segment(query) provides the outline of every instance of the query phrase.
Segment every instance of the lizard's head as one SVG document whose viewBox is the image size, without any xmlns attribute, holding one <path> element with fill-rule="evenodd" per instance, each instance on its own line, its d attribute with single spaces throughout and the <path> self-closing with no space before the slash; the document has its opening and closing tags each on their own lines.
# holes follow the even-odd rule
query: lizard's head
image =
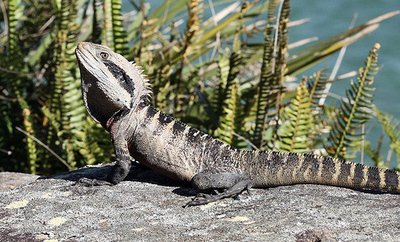
<svg viewBox="0 0 400 242">
<path fill-rule="evenodd" d="M 109 48 L 104 46 L 86 42 L 80 42 L 76 50 L 76 54 L 81 74 L 83 99 L 87 109 L 92 118 L 103 125 L 103 127 L 108 127 L 111 121 L 122 112 L 133 108 L 141 102 L 146 101 L 150 95 L 150 91 L 147 80 L 142 74 L 142 70 L 135 65 L 131 63 L 122 56 L 114 52 Z"/>
</svg>

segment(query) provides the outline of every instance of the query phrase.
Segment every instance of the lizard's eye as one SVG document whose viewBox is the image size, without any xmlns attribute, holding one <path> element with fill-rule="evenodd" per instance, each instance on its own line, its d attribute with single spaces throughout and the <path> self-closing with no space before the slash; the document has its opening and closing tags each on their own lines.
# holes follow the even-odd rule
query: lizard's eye
<svg viewBox="0 0 400 242">
<path fill-rule="evenodd" d="M 110 56 L 109 53 L 105 52 L 100 52 L 99 56 L 100 54 L 100 56 L 103 60 L 107 60 L 109 57 Z"/>
</svg>

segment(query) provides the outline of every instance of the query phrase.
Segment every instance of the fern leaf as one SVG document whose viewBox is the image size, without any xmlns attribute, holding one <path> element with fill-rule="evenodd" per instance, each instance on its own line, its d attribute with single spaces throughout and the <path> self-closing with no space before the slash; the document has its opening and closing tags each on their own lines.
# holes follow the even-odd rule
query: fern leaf
<svg viewBox="0 0 400 242">
<path fill-rule="evenodd" d="M 324 70 L 320 70 L 316 72 L 315 72 L 309 80 L 308 78 L 307 84 L 310 95 L 312 102 L 312 106 L 313 110 L 318 111 L 320 110 L 319 103 L 320 98 L 325 94 L 325 92 L 327 84 L 331 82 L 332 81 L 329 81 L 325 71 Z"/>
<path fill-rule="evenodd" d="M 114 51 L 121 54 L 125 56 L 128 56 L 128 50 L 127 45 L 128 41 L 127 39 L 127 35 L 124 29 L 123 24 L 122 18 L 121 11 L 122 0 L 112 0 L 112 9 L 113 39 L 113 45 Z"/>
<path fill-rule="evenodd" d="M 365 62 L 365 66 L 359 70 L 358 77 L 356 82 L 351 81 L 350 88 L 346 91 L 347 100 L 342 100 L 339 113 L 334 123 L 331 131 L 329 137 L 332 147 L 327 149 L 330 154 L 336 158 L 349 159 L 354 158 L 354 152 L 359 146 L 361 139 L 361 127 L 365 122 L 369 120 L 373 112 L 373 105 L 372 103 L 374 87 L 373 89 L 374 78 L 378 70 L 377 63 L 379 44 L 375 44 L 368 56 Z"/>
<path fill-rule="evenodd" d="M 15 97 L 19 105 L 21 112 L 22 120 L 22 124 L 25 130 L 30 136 L 25 137 L 26 141 L 26 149 L 28 161 L 29 163 L 30 173 L 34 174 L 36 173 L 37 163 L 38 158 L 36 145 L 34 141 L 31 137 L 35 135 L 34 133 L 33 120 L 31 114 L 31 110 L 28 103 L 22 93 L 24 92 L 25 87 L 22 86 L 21 79 L 17 78 L 8 84 L 10 87 L 12 93 Z M 23 10 L 23 4 L 18 0 L 9 0 L 8 4 L 8 54 L 7 56 L 9 64 L 9 71 L 15 71 L 20 72 L 24 70 L 25 65 L 22 61 L 22 55 L 19 46 L 18 38 L 19 34 L 17 28 L 17 24 L 21 14 Z"/>
<path fill-rule="evenodd" d="M 75 74 L 75 68 L 73 52 L 77 42 L 77 25 L 75 24 L 76 8 L 76 2 L 73 0 L 62 0 L 59 11 L 59 16 L 58 29 L 56 43 L 56 50 L 54 58 L 56 62 L 52 95 L 50 100 L 49 111 L 54 115 L 48 116 L 51 123 L 54 123 L 49 127 L 48 136 L 48 144 L 52 144 L 55 137 L 52 127 L 59 127 L 58 133 L 55 133 L 62 142 L 61 147 L 64 152 L 68 164 L 73 168 L 77 166 L 77 159 L 74 151 L 73 136 L 72 132 L 77 125 L 71 125 L 71 119 L 79 120 L 82 117 L 72 117 L 71 112 L 74 108 L 82 106 L 83 102 L 71 99 L 71 95 L 79 99 L 80 97 L 79 93 L 73 93 L 79 91 L 79 80 Z"/>
<path fill-rule="evenodd" d="M 282 125 L 278 128 L 278 143 L 276 146 L 278 149 L 291 152 L 304 152 L 309 151 L 311 143 L 310 135 L 311 135 L 313 128 L 313 116 L 311 110 L 311 100 L 310 95 L 306 86 L 306 79 L 303 80 L 297 88 L 295 98 L 293 98 L 288 106 L 283 110 L 283 114 L 281 116 Z"/>
<path fill-rule="evenodd" d="M 127 35 L 123 27 L 123 23 L 122 19 L 121 10 L 122 0 L 104 0 L 104 21 L 103 38 L 102 42 L 111 48 L 116 52 L 121 54 L 127 58 L 129 54 L 127 46 L 128 41 L 127 39 Z"/>
<path fill-rule="evenodd" d="M 288 55 L 288 29 L 287 25 L 289 21 L 290 7 L 290 0 L 283 0 L 279 17 L 278 31 L 275 34 L 275 39 L 273 56 L 272 61 L 272 67 L 274 79 L 274 84 L 273 86 L 277 87 L 276 92 L 277 90 L 276 103 L 276 110 L 277 110 L 276 114 L 279 115 L 279 109 L 281 106 L 281 101 L 283 97 L 283 87 L 282 89 L 284 78 L 287 72 L 286 60 Z"/>
<path fill-rule="evenodd" d="M 237 121 L 239 114 L 239 85 L 237 77 L 239 72 L 239 67 L 241 62 L 241 58 L 239 54 L 235 52 L 232 52 L 229 59 L 229 67 L 226 65 L 227 63 L 226 59 L 221 55 L 220 64 L 221 68 L 220 77 L 220 81 L 217 98 L 217 105 L 216 116 L 219 117 L 218 122 L 218 127 L 215 131 L 214 135 L 221 140 L 229 144 L 234 144 L 234 135 L 238 128 Z"/>
<path fill-rule="evenodd" d="M 51 85 L 52 87 L 50 102 L 47 107 L 42 108 L 43 112 L 50 122 L 50 126 L 48 130 L 48 141 L 49 146 L 53 146 L 55 139 L 61 140 L 59 147 L 53 147 L 65 157 L 69 165 L 73 168 L 82 165 L 95 163 L 98 157 L 103 155 L 95 142 L 89 139 L 88 136 L 94 126 L 93 123 L 88 123 L 87 113 L 84 107 L 81 95 L 80 82 L 80 78 L 75 61 L 74 51 L 77 43 L 78 30 L 78 26 L 75 22 L 76 16 L 76 0 L 62 0 L 59 11 L 59 19 L 54 58 L 55 65 L 54 68 L 54 78 Z"/>
<path fill-rule="evenodd" d="M 273 51 L 273 41 L 271 37 L 273 21 L 275 17 L 275 5 L 274 1 L 269 1 L 267 20 L 267 24 L 265 29 L 264 38 L 263 56 L 262 61 L 260 79 L 257 89 L 257 96 L 255 106 L 256 104 L 255 110 L 256 114 L 255 119 L 255 126 L 253 136 L 253 143 L 258 147 L 263 147 L 263 142 L 262 144 L 263 138 L 262 137 L 265 130 L 266 122 L 267 122 L 266 118 L 268 113 L 268 108 L 275 104 L 270 100 L 274 88 L 273 83 L 270 82 L 273 80 L 272 71 L 272 67 L 271 62 Z"/>
<path fill-rule="evenodd" d="M 218 71 L 219 69 L 218 76 L 219 82 L 218 87 L 216 90 L 216 95 L 214 95 L 214 98 L 212 102 L 212 106 L 214 110 L 215 116 L 217 119 L 215 120 L 215 124 L 218 124 L 218 118 L 222 113 L 222 108 L 223 102 L 225 98 L 225 89 L 227 85 L 227 80 L 229 73 L 229 68 L 230 70 L 229 63 L 230 63 L 229 58 L 228 58 L 222 53 L 219 54 L 218 65 Z"/>
<path fill-rule="evenodd" d="M 215 132 L 215 136 L 222 141 L 229 144 L 234 144 L 235 133 L 237 132 L 238 127 L 237 123 L 237 119 L 239 115 L 239 85 L 237 79 L 235 79 L 230 82 L 230 85 L 226 87 L 226 98 L 223 103 L 222 109 L 222 113 L 219 119 L 219 125 Z"/>
<path fill-rule="evenodd" d="M 241 14 L 234 38 L 233 46 L 229 61 L 229 71 L 222 69 L 220 74 L 221 80 L 219 87 L 218 98 L 219 104 L 217 113 L 219 113 L 219 125 L 215 132 L 216 137 L 225 142 L 232 145 L 236 143 L 235 134 L 238 133 L 239 127 L 240 112 L 239 103 L 240 99 L 238 75 L 239 73 L 239 68 L 242 64 L 242 60 L 240 48 L 241 44 L 239 36 L 243 30 L 242 22 L 243 14 L 247 11 L 248 5 L 245 1 L 242 5 L 240 12 Z"/>
<path fill-rule="evenodd" d="M 290 0 L 286 0 L 281 3 L 278 26 L 274 33 L 271 26 L 275 16 L 273 13 L 275 9 L 275 4 L 272 0 L 268 9 L 267 26 L 264 35 L 264 46 L 261 70 L 260 81 L 257 88 L 256 111 L 255 126 L 253 136 L 253 141 L 256 146 L 263 149 L 268 140 L 263 136 L 269 119 L 273 119 L 278 120 L 281 106 L 281 101 L 283 97 L 283 81 L 286 74 L 286 62 L 288 45 L 287 34 L 287 26 L 290 10 Z"/>
</svg>

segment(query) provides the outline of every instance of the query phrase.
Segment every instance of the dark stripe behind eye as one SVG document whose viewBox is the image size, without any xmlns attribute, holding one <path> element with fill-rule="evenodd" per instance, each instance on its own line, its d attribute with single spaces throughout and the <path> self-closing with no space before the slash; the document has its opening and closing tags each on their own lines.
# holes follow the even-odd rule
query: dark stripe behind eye
<svg viewBox="0 0 400 242">
<path fill-rule="evenodd" d="M 135 89 L 133 80 L 126 74 L 125 70 L 124 70 L 117 65 L 110 61 L 104 61 L 104 63 L 115 78 L 119 81 L 121 85 L 126 91 L 132 95 L 130 96 L 132 96 Z"/>
</svg>

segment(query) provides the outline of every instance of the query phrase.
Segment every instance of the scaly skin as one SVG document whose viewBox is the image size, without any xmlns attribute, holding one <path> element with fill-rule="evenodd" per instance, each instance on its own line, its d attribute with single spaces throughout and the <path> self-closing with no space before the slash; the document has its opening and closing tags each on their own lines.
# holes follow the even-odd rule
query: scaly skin
<svg viewBox="0 0 400 242">
<path fill-rule="evenodd" d="M 331 158 L 318 156 L 312 154 L 252 151 L 238 150 L 224 143 L 161 112 L 150 105 L 148 100 L 151 92 L 147 80 L 141 73 L 140 68 L 130 63 L 123 57 L 104 46 L 84 42 L 79 44 L 76 53 L 82 76 L 82 89 L 86 108 L 91 116 L 110 132 L 116 153 L 116 164 L 105 182 L 98 182 L 99 185 L 107 183 L 117 184 L 125 178 L 129 171 L 132 159 L 159 172 L 176 180 L 187 182 L 192 182 L 193 186 L 200 190 L 212 190 L 225 189 L 224 192 L 212 195 L 204 194 L 199 195 L 186 205 L 188 206 L 204 204 L 224 198 L 235 196 L 252 186 L 262 188 L 275 186 L 308 183 L 345 187 L 379 192 L 400 193 L 400 175 L 395 171 L 377 168 Z"/>
</svg>

